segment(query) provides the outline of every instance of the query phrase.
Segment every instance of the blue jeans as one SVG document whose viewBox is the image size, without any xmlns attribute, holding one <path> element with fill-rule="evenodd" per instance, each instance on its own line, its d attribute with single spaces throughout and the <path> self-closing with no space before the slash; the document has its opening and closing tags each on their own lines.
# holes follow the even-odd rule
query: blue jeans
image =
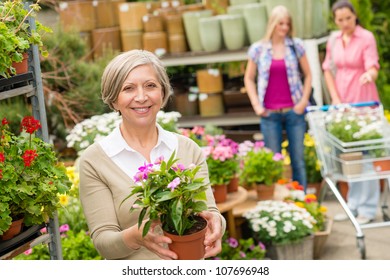
<svg viewBox="0 0 390 280">
<path fill-rule="evenodd" d="M 294 181 L 298 181 L 304 188 L 306 192 L 307 181 L 304 157 L 304 145 L 303 143 L 306 130 L 306 123 L 304 114 L 300 115 L 296 114 L 293 110 L 284 113 L 274 112 L 270 112 L 268 116 L 261 118 L 260 128 L 264 138 L 265 146 L 271 149 L 274 153 L 281 152 L 281 144 L 283 140 L 283 128 L 286 130 L 288 142 L 289 141 L 288 150 L 291 160 L 292 172 Z"/>
</svg>

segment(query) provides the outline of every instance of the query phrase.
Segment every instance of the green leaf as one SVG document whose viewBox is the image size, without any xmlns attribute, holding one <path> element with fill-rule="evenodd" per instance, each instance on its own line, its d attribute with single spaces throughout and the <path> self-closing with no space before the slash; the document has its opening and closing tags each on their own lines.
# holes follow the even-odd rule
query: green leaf
<svg viewBox="0 0 390 280">
<path fill-rule="evenodd" d="M 179 235 L 182 235 L 183 233 L 183 226 L 181 217 L 182 217 L 183 212 L 183 208 L 182 201 L 180 200 L 176 200 L 172 205 L 171 214 L 172 212 L 172 219 L 175 229 Z"/>
</svg>

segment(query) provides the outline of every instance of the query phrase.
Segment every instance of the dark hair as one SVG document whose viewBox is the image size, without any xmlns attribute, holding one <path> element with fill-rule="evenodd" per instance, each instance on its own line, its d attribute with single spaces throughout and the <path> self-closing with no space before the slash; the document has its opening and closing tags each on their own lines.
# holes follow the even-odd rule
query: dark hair
<svg viewBox="0 0 390 280">
<path fill-rule="evenodd" d="M 348 8 L 353 14 L 357 16 L 357 15 L 356 11 L 352 4 L 347 0 L 340 0 L 338 1 L 337 1 L 332 5 L 332 9 L 333 17 L 335 17 L 335 11 L 343 8 Z M 358 16 L 356 19 L 356 24 L 359 24 L 359 21 Z"/>
</svg>

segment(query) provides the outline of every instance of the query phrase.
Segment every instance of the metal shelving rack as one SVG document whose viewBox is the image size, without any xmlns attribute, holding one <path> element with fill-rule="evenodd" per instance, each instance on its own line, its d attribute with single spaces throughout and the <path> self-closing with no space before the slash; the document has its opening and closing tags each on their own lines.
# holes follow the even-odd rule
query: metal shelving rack
<svg viewBox="0 0 390 280">
<path fill-rule="evenodd" d="M 41 122 L 41 128 L 36 135 L 48 143 L 49 137 L 44 98 L 38 47 L 36 45 L 32 45 L 29 50 L 29 69 L 28 73 L 14 76 L 8 79 L 0 79 L 0 100 L 11 98 L 22 95 L 24 95 L 30 99 L 32 107 L 32 115 Z M 54 213 L 54 217 L 45 225 L 47 229 L 48 234 L 40 234 L 40 229 L 45 226 L 34 226 L 30 228 L 24 233 L 22 233 L 10 240 L 4 241 L 0 241 L 0 259 L 11 259 L 26 250 L 38 244 L 47 243 L 49 246 L 49 252 L 52 260 L 62 260 L 62 252 L 57 213 Z M 35 19 L 29 16 L 28 21 L 32 30 L 36 29 Z"/>
</svg>

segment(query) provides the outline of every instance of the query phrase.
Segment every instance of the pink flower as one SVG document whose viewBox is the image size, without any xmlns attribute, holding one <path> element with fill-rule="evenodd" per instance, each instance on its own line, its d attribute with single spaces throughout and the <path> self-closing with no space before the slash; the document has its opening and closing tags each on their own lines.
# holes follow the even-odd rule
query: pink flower
<svg viewBox="0 0 390 280">
<path fill-rule="evenodd" d="M 44 234 L 47 233 L 47 229 L 45 227 L 41 229 L 40 232 Z"/>
<path fill-rule="evenodd" d="M 32 248 L 28 249 L 23 253 L 26 255 L 30 255 L 32 252 Z"/>
<path fill-rule="evenodd" d="M 181 182 L 179 177 L 176 177 L 172 182 L 168 184 L 167 188 L 170 188 L 172 192 L 173 191 L 175 190 L 175 189 L 180 183 Z"/>
<path fill-rule="evenodd" d="M 227 239 L 227 241 L 230 247 L 235 248 L 237 248 L 238 244 L 239 246 L 237 239 L 236 239 L 232 237 L 231 237 Z"/>
<path fill-rule="evenodd" d="M 69 231 L 70 228 L 68 224 L 63 224 L 65 225 L 61 225 L 59 229 L 60 233 L 66 232 Z"/>
<path fill-rule="evenodd" d="M 159 156 L 161 157 L 158 157 L 154 163 L 156 165 L 160 165 L 163 160 L 164 162 L 164 156 Z"/>
<path fill-rule="evenodd" d="M 273 157 L 273 160 L 278 161 L 283 160 L 284 156 L 283 155 L 279 153 L 275 153 Z"/>
</svg>

